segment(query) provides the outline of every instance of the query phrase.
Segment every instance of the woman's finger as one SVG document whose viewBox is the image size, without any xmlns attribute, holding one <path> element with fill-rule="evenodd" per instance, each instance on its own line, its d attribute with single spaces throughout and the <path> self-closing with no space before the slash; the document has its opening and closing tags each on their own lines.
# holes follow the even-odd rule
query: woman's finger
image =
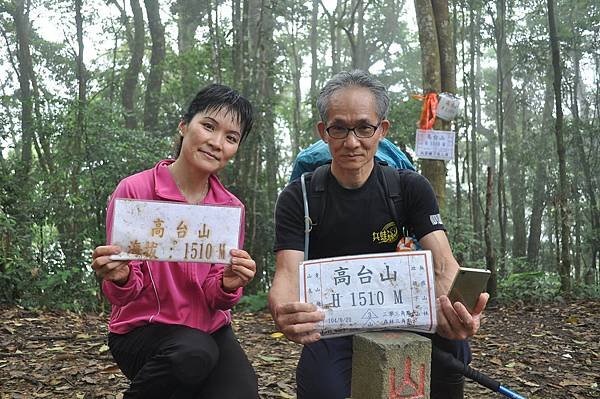
<svg viewBox="0 0 600 399">
<path fill-rule="evenodd" d="M 95 271 L 98 277 L 104 278 L 106 275 L 114 270 L 122 267 L 128 264 L 127 262 L 121 261 L 111 261 L 109 257 L 104 257 L 96 258 L 92 264 L 92 267 Z"/>
<path fill-rule="evenodd" d="M 231 264 L 234 265 L 240 265 L 252 270 L 256 270 L 256 264 L 254 260 L 250 258 L 234 257 L 232 257 Z"/>
<path fill-rule="evenodd" d="M 251 257 L 248 252 L 242 249 L 232 249 L 231 248 L 230 253 L 233 258 L 237 257 L 238 258 L 251 259 Z"/>
<path fill-rule="evenodd" d="M 121 252 L 121 248 L 118 246 L 112 245 L 108 245 L 106 246 L 99 246 L 95 248 L 92 254 L 92 259 L 95 259 L 100 257 L 113 255 L 117 254 Z"/>
<path fill-rule="evenodd" d="M 252 275 L 244 274 L 243 272 L 235 270 L 233 270 L 233 273 L 240 279 L 242 287 L 248 284 L 253 279 L 254 275 L 254 273 L 250 274 Z"/>
</svg>

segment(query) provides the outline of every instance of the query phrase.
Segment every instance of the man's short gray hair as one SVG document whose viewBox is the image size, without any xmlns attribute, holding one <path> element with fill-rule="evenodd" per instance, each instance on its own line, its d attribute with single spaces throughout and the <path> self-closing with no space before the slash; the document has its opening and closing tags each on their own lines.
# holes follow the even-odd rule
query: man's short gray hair
<svg viewBox="0 0 600 399">
<path fill-rule="evenodd" d="M 345 71 L 334 75 L 325 85 L 321 91 L 317 100 L 317 109 L 323 122 L 327 122 L 327 114 L 330 98 L 336 91 L 350 87 L 360 87 L 369 89 L 375 98 L 377 116 L 380 121 L 386 118 L 388 112 L 390 100 L 386 89 L 384 85 L 365 71 L 359 70 L 354 70 L 349 72 Z"/>
</svg>

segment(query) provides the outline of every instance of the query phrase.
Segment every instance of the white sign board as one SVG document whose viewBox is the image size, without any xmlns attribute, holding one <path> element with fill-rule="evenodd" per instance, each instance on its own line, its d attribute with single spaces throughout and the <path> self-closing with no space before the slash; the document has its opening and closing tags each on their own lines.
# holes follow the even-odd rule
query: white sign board
<svg viewBox="0 0 600 399">
<path fill-rule="evenodd" d="M 199 262 L 228 264 L 231 260 L 230 249 L 239 247 L 239 240 L 241 225 L 242 208 L 237 206 L 195 205 L 158 201 L 146 201 L 126 199 L 115 199 L 113 222 L 110 243 L 121 247 L 123 252 L 110 258 L 121 260 L 140 259 L 179 262 Z"/>
<path fill-rule="evenodd" d="M 450 93 L 440 93 L 438 97 L 438 102 L 436 110 L 436 116 L 441 119 L 448 121 L 452 121 L 458 114 L 460 108 L 460 104 L 461 100 L 457 97 Z"/>
<path fill-rule="evenodd" d="M 454 158 L 455 132 L 450 131 L 428 130 L 417 129 L 416 134 L 416 147 L 415 152 L 417 157 L 426 159 L 453 160 Z"/>
<path fill-rule="evenodd" d="M 314 304 L 325 312 L 326 317 L 319 325 L 320 334 L 325 337 L 343 335 L 365 330 L 402 329 L 421 331 L 433 333 L 437 324 L 436 317 L 433 264 L 430 251 L 408 251 L 321 259 L 306 261 L 300 264 L 299 273 L 300 301 Z"/>
</svg>

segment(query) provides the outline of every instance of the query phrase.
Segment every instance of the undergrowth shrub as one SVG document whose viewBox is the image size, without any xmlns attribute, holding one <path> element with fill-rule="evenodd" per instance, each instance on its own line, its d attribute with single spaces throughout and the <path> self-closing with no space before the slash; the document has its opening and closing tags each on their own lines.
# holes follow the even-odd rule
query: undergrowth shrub
<svg viewBox="0 0 600 399">
<path fill-rule="evenodd" d="M 558 274 L 545 272 L 532 272 L 514 273 L 499 282 L 498 287 L 498 299 L 503 302 L 511 302 L 518 301 L 539 303 L 540 302 L 550 301 L 554 299 L 559 295 L 560 283 L 560 278 Z"/>
<path fill-rule="evenodd" d="M 261 292 L 256 294 L 250 295 L 244 295 L 235 307 L 236 311 L 256 313 L 267 308 L 268 294 L 267 292 Z"/>
</svg>

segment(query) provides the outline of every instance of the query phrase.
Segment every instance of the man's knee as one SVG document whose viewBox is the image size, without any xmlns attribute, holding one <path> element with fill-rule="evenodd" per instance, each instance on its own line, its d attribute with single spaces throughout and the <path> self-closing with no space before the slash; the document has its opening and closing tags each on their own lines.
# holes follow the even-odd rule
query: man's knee
<svg viewBox="0 0 600 399">
<path fill-rule="evenodd" d="M 223 384 L 219 384 L 219 386 L 212 386 L 208 389 L 201 392 L 204 394 L 199 397 L 202 398 L 229 399 L 258 399 L 258 383 L 255 374 L 253 373 L 246 375 L 240 375 L 236 374 L 235 383 Z"/>
<path fill-rule="evenodd" d="M 352 361 L 352 338 L 342 337 L 319 341 L 304 347 L 296 372 L 298 399 L 343 399 L 350 396 Z"/>
<path fill-rule="evenodd" d="M 457 375 L 453 375 L 453 378 L 448 379 L 445 381 L 434 381 L 432 378 L 431 385 L 431 399 L 464 399 L 464 377 Z"/>
<path fill-rule="evenodd" d="M 298 399 L 344 399 L 350 396 L 349 394 L 349 390 L 344 381 L 338 381 L 331 379 L 321 379 L 309 385 L 298 384 L 297 389 L 297 395 Z"/>
</svg>

